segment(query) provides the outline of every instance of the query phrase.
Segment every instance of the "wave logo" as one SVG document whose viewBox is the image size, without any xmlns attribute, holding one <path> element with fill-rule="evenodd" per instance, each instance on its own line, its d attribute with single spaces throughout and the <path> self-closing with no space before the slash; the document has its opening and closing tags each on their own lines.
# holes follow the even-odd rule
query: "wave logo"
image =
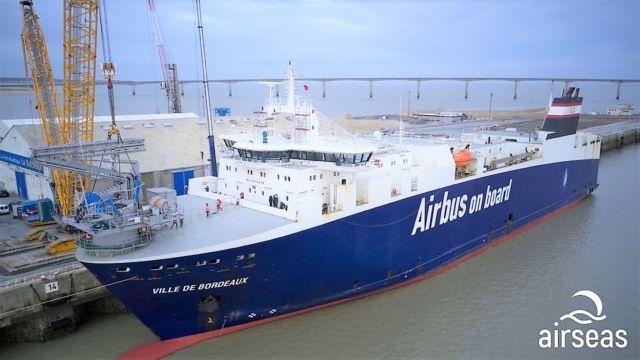
<svg viewBox="0 0 640 360">
<path fill-rule="evenodd" d="M 574 321 L 579 324 L 584 325 L 590 324 L 594 321 L 600 321 L 605 319 L 607 315 L 602 315 L 603 307 L 602 301 L 600 297 L 594 292 L 589 290 L 581 290 L 572 295 L 572 298 L 578 296 L 583 296 L 588 298 L 594 303 L 596 310 L 596 316 L 585 310 L 576 310 L 570 313 L 564 315 L 560 317 L 560 321 L 564 321 L 566 319 L 570 319 Z M 584 319 L 579 318 L 577 315 L 583 315 L 587 317 Z"/>
<path fill-rule="evenodd" d="M 539 346 L 544 349 L 557 348 L 564 348 L 570 345 L 574 348 L 583 348 L 585 345 L 589 348 L 595 348 L 599 347 L 606 348 L 624 348 L 628 345 L 627 334 L 626 330 L 620 329 L 614 331 L 610 329 L 606 329 L 599 331 L 595 329 L 562 329 L 558 328 L 559 322 L 554 322 L 555 329 L 551 330 L 545 329 L 540 330 L 539 335 Z M 596 313 L 594 314 L 586 310 L 578 309 L 561 316 L 559 321 L 571 320 L 579 325 L 589 325 L 607 318 L 603 313 L 603 303 L 599 295 L 590 290 L 580 290 L 573 294 L 572 298 L 580 296 L 591 300 L 595 307 Z"/>
</svg>

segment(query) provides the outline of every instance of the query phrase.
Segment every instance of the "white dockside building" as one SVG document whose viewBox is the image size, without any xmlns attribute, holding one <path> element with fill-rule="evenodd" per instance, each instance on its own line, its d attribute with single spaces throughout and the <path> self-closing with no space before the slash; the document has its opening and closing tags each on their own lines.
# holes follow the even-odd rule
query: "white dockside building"
<svg viewBox="0 0 640 360">
<path fill-rule="evenodd" d="M 177 194 L 186 194 L 189 178 L 203 176 L 208 169 L 207 125 L 205 120 L 192 113 L 175 114 L 129 115 L 116 117 L 118 127 L 123 137 L 144 137 L 147 151 L 131 154 L 131 158 L 138 161 L 141 177 L 146 187 L 166 187 L 176 189 Z M 31 160 L 31 147 L 44 146 L 39 119 L 18 119 L 16 120 L 0 120 L 0 186 L 24 199 L 54 198 L 50 186 L 50 171 L 35 164 Z M 110 116 L 95 116 L 94 140 L 106 139 L 111 122 Z"/>
</svg>

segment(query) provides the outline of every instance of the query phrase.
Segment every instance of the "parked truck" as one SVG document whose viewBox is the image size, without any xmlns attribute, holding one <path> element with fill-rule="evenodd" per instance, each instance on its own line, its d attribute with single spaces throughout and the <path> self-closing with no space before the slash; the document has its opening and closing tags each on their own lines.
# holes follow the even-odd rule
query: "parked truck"
<svg viewBox="0 0 640 360">
<path fill-rule="evenodd" d="M 53 202 L 49 199 L 41 199 L 39 200 L 23 201 L 18 208 L 18 214 L 31 226 L 38 226 L 50 224 L 54 224 L 55 223 Z"/>
</svg>

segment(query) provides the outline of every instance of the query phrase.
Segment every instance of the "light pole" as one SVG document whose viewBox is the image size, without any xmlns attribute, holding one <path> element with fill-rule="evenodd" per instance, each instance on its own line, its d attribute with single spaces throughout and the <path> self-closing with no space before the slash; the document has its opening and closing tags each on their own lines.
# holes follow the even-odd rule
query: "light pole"
<svg viewBox="0 0 640 360">
<path fill-rule="evenodd" d="M 491 91 L 490 95 L 489 112 L 489 119 L 492 120 L 492 110 L 493 98 L 493 94 Z"/>
</svg>

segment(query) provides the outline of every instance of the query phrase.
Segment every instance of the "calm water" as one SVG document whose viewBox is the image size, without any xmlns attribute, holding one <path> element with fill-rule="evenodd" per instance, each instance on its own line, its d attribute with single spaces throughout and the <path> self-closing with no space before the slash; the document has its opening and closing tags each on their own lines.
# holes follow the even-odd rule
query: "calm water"
<svg viewBox="0 0 640 360">
<path fill-rule="evenodd" d="M 258 327 L 204 342 L 172 355 L 176 359 L 217 358 L 260 359 L 435 358 L 636 358 L 640 358 L 640 224 L 640 146 L 636 145 L 604 154 L 600 167 L 600 188 L 590 197 L 575 207 L 444 273 L 428 280 L 389 292 Z M 61 358 L 70 359 L 113 358 L 135 345 L 152 341 L 156 338 L 130 314 L 99 316 L 84 324 L 77 333 L 42 344 L 20 344 L 0 348 L 1 359 Z M 602 299 L 606 318 L 593 329 L 626 329 L 629 343 L 625 350 L 571 349 L 542 350 L 538 346 L 538 332 L 542 329 L 551 329 L 560 316 L 578 308 L 589 309 L 594 307 L 582 298 L 570 298 L 580 289 L 594 290 Z M 571 328 L 588 329 L 587 325 L 575 325 Z"/>
</svg>

